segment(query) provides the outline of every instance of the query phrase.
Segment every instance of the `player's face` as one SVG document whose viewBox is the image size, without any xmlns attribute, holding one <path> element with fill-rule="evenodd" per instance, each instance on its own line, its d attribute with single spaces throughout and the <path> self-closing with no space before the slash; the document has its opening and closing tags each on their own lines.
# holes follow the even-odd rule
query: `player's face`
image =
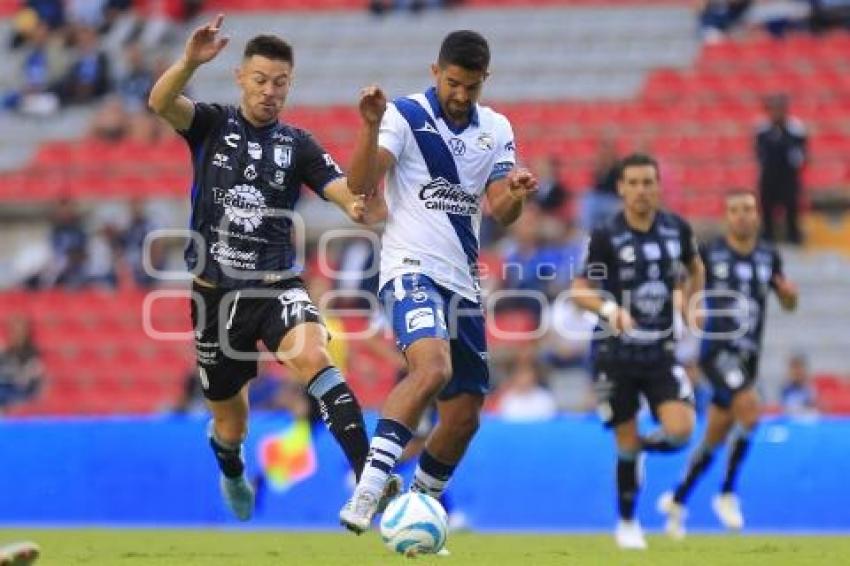
<svg viewBox="0 0 850 566">
<path fill-rule="evenodd" d="M 259 55 L 255 55 L 244 60 L 237 72 L 237 80 L 242 92 L 242 107 L 247 119 L 255 125 L 264 125 L 275 121 L 282 110 L 291 84 L 293 70 L 291 64 L 285 61 L 270 59 Z"/>
<path fill-rule="evenodd" d="M 449 65 L 444 66 L 432 65 L 432 72 L 436 81 L 436 93 L 444 114 L 454 123 L 464 125 L 469 121 L 469 114 L 472 107 L 480 97 L 484 82 L 488 75 L 487 71 L 472 71 L 456 65 Z"/>
<path fill-rule="evenodd" d="M 618 190 L 623 200 L 624 208 L 638 215 L 645 215 L 657 210 L 660 192 L 657 172 L 654 166 L 648 165 L 637 165 L 626 167 L 618 184 Z"/>
<path fill-rule="evenodd" d="M 736 238 L 743 239 L 748 239 L 753 237 L 758 233 L 760 221 L 756 199 L 754 195 L 736 195 L 727 199 L 726 206 L 726 220 L 730 231 Z"/>
</svg>

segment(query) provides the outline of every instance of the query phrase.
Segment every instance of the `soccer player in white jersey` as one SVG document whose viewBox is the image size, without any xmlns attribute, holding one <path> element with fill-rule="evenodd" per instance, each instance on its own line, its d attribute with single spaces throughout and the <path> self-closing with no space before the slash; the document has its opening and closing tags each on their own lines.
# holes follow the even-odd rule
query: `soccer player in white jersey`
<svg viewBox="0 0 850 566">
<path fill-rule="evenodd" d="M 362 119 L 348 181 L 353 193 L 373 195 L 379 179 L 384 177 L 388 220 L 382 240 L 380 296 L 410 371 L 396 386 L 386 400 L 372 440 L 366 466 L 353 495 L 340 514 L 341 524 L 359 534 L 368 529 L 393 469 L 428 404 L 437 399 L 438 423 L 427 439 L 410 488 L 439 498 L 478 428 L 480 412 L 489 383 L 483 312 L 476 269 L 479 250 L 478 234 L 485 195 L 494 218 L 508 226 L 520 216 L 525 198 L 537 188 L 537 180 L 529 171 L 516 167 L 515 147 L 511 125 L 505 117 L 477 103 L 488 72 L 490 53 L 486 40 L 474 31 L 451 32 L 443 41 L 437 63 L 431 67 L 435 85 L 422 93 L 396 99 L 391 105 L 377 86 L 368 87 L 361 93 L 360 108 Z"/>
</svg>

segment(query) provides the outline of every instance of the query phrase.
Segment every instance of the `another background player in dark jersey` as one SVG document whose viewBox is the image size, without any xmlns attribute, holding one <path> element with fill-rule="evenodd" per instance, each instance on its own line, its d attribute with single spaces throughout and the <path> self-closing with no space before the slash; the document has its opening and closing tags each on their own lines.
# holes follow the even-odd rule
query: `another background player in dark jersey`
<svg viewBox="0 0 850 566">
<path fill-rule="evenodd" d="M 293 211 L 302 183 L 340 207 L 354 220 L 363 220 L 366 213 L 363 199 L 352 195 L 338 166 L 307 132 L 278 121 L 292 81 L 293 65 L 292 48 L 275 36 L 257 36 L 248 42 L 236 78 L 242 94 L 239 106 L 196 103 L 181 94 L 196 68 L 216 57 L 229 40 L 218 36 L 224 16 L 220 15 L 213 22 L 197 29 L 187 41 L 184 56 L 166 71 L 151 90 L 149 106 L 183 135 L 191 148 L 194 168 L 191 227 L 194 236 L 186 251 L 187 264 L 195 276 L 192 306 L 200 377 L 208 406 L 213 416 L 208 436 L 221 471 L 221 490 L 226 503 L 239 520 L 250 519 L 254 506 L 254 492 L 244 475 L 242 444 L 248 428 L 248 382 L 257 375 L 257 341 L 261 339 L 307 388 L 319 404 L 326 423 L 359 476 L 368 453 L 368 443 L 360 406 L 327 352 L 328 334 L 298 275 L 293 244 Z"/>
<path fill-rule="evenodd" d="M 707 317 L 700 351 L 700 366 L 714 389 L 705 438 L 692 456 L 684 479 L 673 492 L 664 493 L 659 500 L 659 510 L 668 516 L 666 530 L 672 538 L 684 538 L 685 504 L 695 484 L 711 463 L 716 448 L 727 439 L 733 430 L 727 467 L 720 493 L 713 499 L 713 507 L 724 526 L 736 530 L 743 527 L 743 518 L 735 491 L 735 483 L 760 415 L 759 397 L 755 388 L 768 294 L 772 288 L 784 310 L 796 309 L 798 295 L 796 287 L 784 277 L 779 253 L 771 244 L 759 239 L 760 220 L 756 196 L 751 192 L 737 191 L 729 194 L 726 199 L 727 233 L 702 249 L 703 259 L 707 267 L 706 286 Z"/>
<path fill-rule="evenodd" d="M 647 545 L 640 526 L 634 515 L 639 483 L 639 458 L 642 451 L 675 451 L 686 444 L 693 429 L 694 413 L 691 402 L 692 390 L 684 369 L 676 363 L 674 327 L 675 308 L 674 294 L 683 282 L 685 292 L 681 305 L 689 306 L 693 296 L 703 289 L 704 269 L 695 245 L 690 226 L 678 216 L 659 210 L 659 175 L 657 162 L 648 155 L 634 154 L 622 160 L 617 188 L 623 200 L 624 209 L 591 235 L 583 271 L 573 282 L 574 301 L 579 306 L 600 316 L 592 347 L 593 369 L 601 419 L 615 431 L 617 449 L 617 488 L 620 520 L 615 533 L 616 541 L 621 548 L 642 549 Z M 642 396 L 646 399 L 654 416 L 661 422 L 661 430 L 645 439 L 639 436 L 636 419 Z"/>
</svg>

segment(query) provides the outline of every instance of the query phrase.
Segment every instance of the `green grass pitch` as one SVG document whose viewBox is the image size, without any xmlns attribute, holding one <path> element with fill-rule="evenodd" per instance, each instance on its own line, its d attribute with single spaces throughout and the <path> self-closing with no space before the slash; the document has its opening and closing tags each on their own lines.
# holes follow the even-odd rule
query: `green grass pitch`
<svg viewBox="0 0 850 566">
<path fill-rule="evenodd" d="M 295 565 L 348 566 L 400 564 L 477 566 L 514 565 L 545 566 L 549 565 L 684 566 L 762 565 L 769 566 L 831 566 L 850 565 L 850 537 L 808 536 L 743 536 L 695 535 L 680 543 L 672 542 L 659 535 L 649 537 L 650 550 L 639 553 L 616 550 L 610 535 L 525 535 L 460 533 L 449 536 L 450 557 L 420 556 L 413 560 L 389 553 L 375 532 L 359 537 L 346 533 L 314 533 L 225 530 L 86 530 L 37 529 L 33 530 L 0 530 L 0 542 L 28 539 L 41 544 L 42 554 L 37 566 L 168 566 L 268 566 Z"/>
</svg>

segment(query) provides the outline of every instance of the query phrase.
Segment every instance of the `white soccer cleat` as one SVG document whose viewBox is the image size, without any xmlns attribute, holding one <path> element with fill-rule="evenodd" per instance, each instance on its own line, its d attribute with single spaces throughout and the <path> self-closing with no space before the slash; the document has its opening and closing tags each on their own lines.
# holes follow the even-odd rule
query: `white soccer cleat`
<svg viewBox="0 0 850 566">
<path fill-rule="evenodd" d="M 637 520 L 620 520 L 617 525 L 615 532 L 615 539 L 619 548 L 626 550 L 644 550 L 648 547 L 640 525 Z"/>
<path fill-rule="evenodd" d="M 220 490 L 223 498 L 227 506 L 238 520 L 245 521 L 251 519 L 254 510 L 255 502 L 255 495 L 254 490 L 250 483 L 245 479 L 244 475 L 236 478 L 228 478 L 222 474 L 220 477 Z"/>
<path fill-rule="evenodd" d="M 387 506 L 391 501 L 402 493 L 404 486 L 404 479 L 398 474 L 391 474 L 388 479 L 381 497 L 379 500 L 376 513 L 383 513 Z"/>
<path fill-rule="evenodd" d="M 451 553 L 445 546 L 435 553 L 436 556 L 445 557 L 447 557 L 451 555 Z"/>
<path fill-rule="evenodd" d="M 34 563 L 39 556 L 40 552 L 39 546 L 32 542 L 18 542 L 0 547 L 0 566 L 28 566 Z"/>
<path fill-rule="evenodd" d="M 339 517 L 341 525 L 353 532 L 359 535 L 366 531 L 370 528 L 373 518 L 378 511 L 379 501 L 375 495 L 364 490 L 356 490 L 351 498 L 340 511 Z"/>
<path fill-rule="evenodd" d="M 723 526 L 731 530 L 741 530 L 744 525 L 744 519 L 740 507 L 740 503 L 737 497 L 734 493 L 722 493 L 714 497 L 712 501 L 712 508 Z"/>
<path fill-rule="evenodd" d="M 657 508 L 658 512 L 666 516 L 665 531 L 670 538 L 676 540 L 682 540 L 686 537 L 685 520 L 687 513 L 685 507 L 675 501 L 673 492 L 665 492 L 659 498 L 657 502 Z"/>
</svg>

